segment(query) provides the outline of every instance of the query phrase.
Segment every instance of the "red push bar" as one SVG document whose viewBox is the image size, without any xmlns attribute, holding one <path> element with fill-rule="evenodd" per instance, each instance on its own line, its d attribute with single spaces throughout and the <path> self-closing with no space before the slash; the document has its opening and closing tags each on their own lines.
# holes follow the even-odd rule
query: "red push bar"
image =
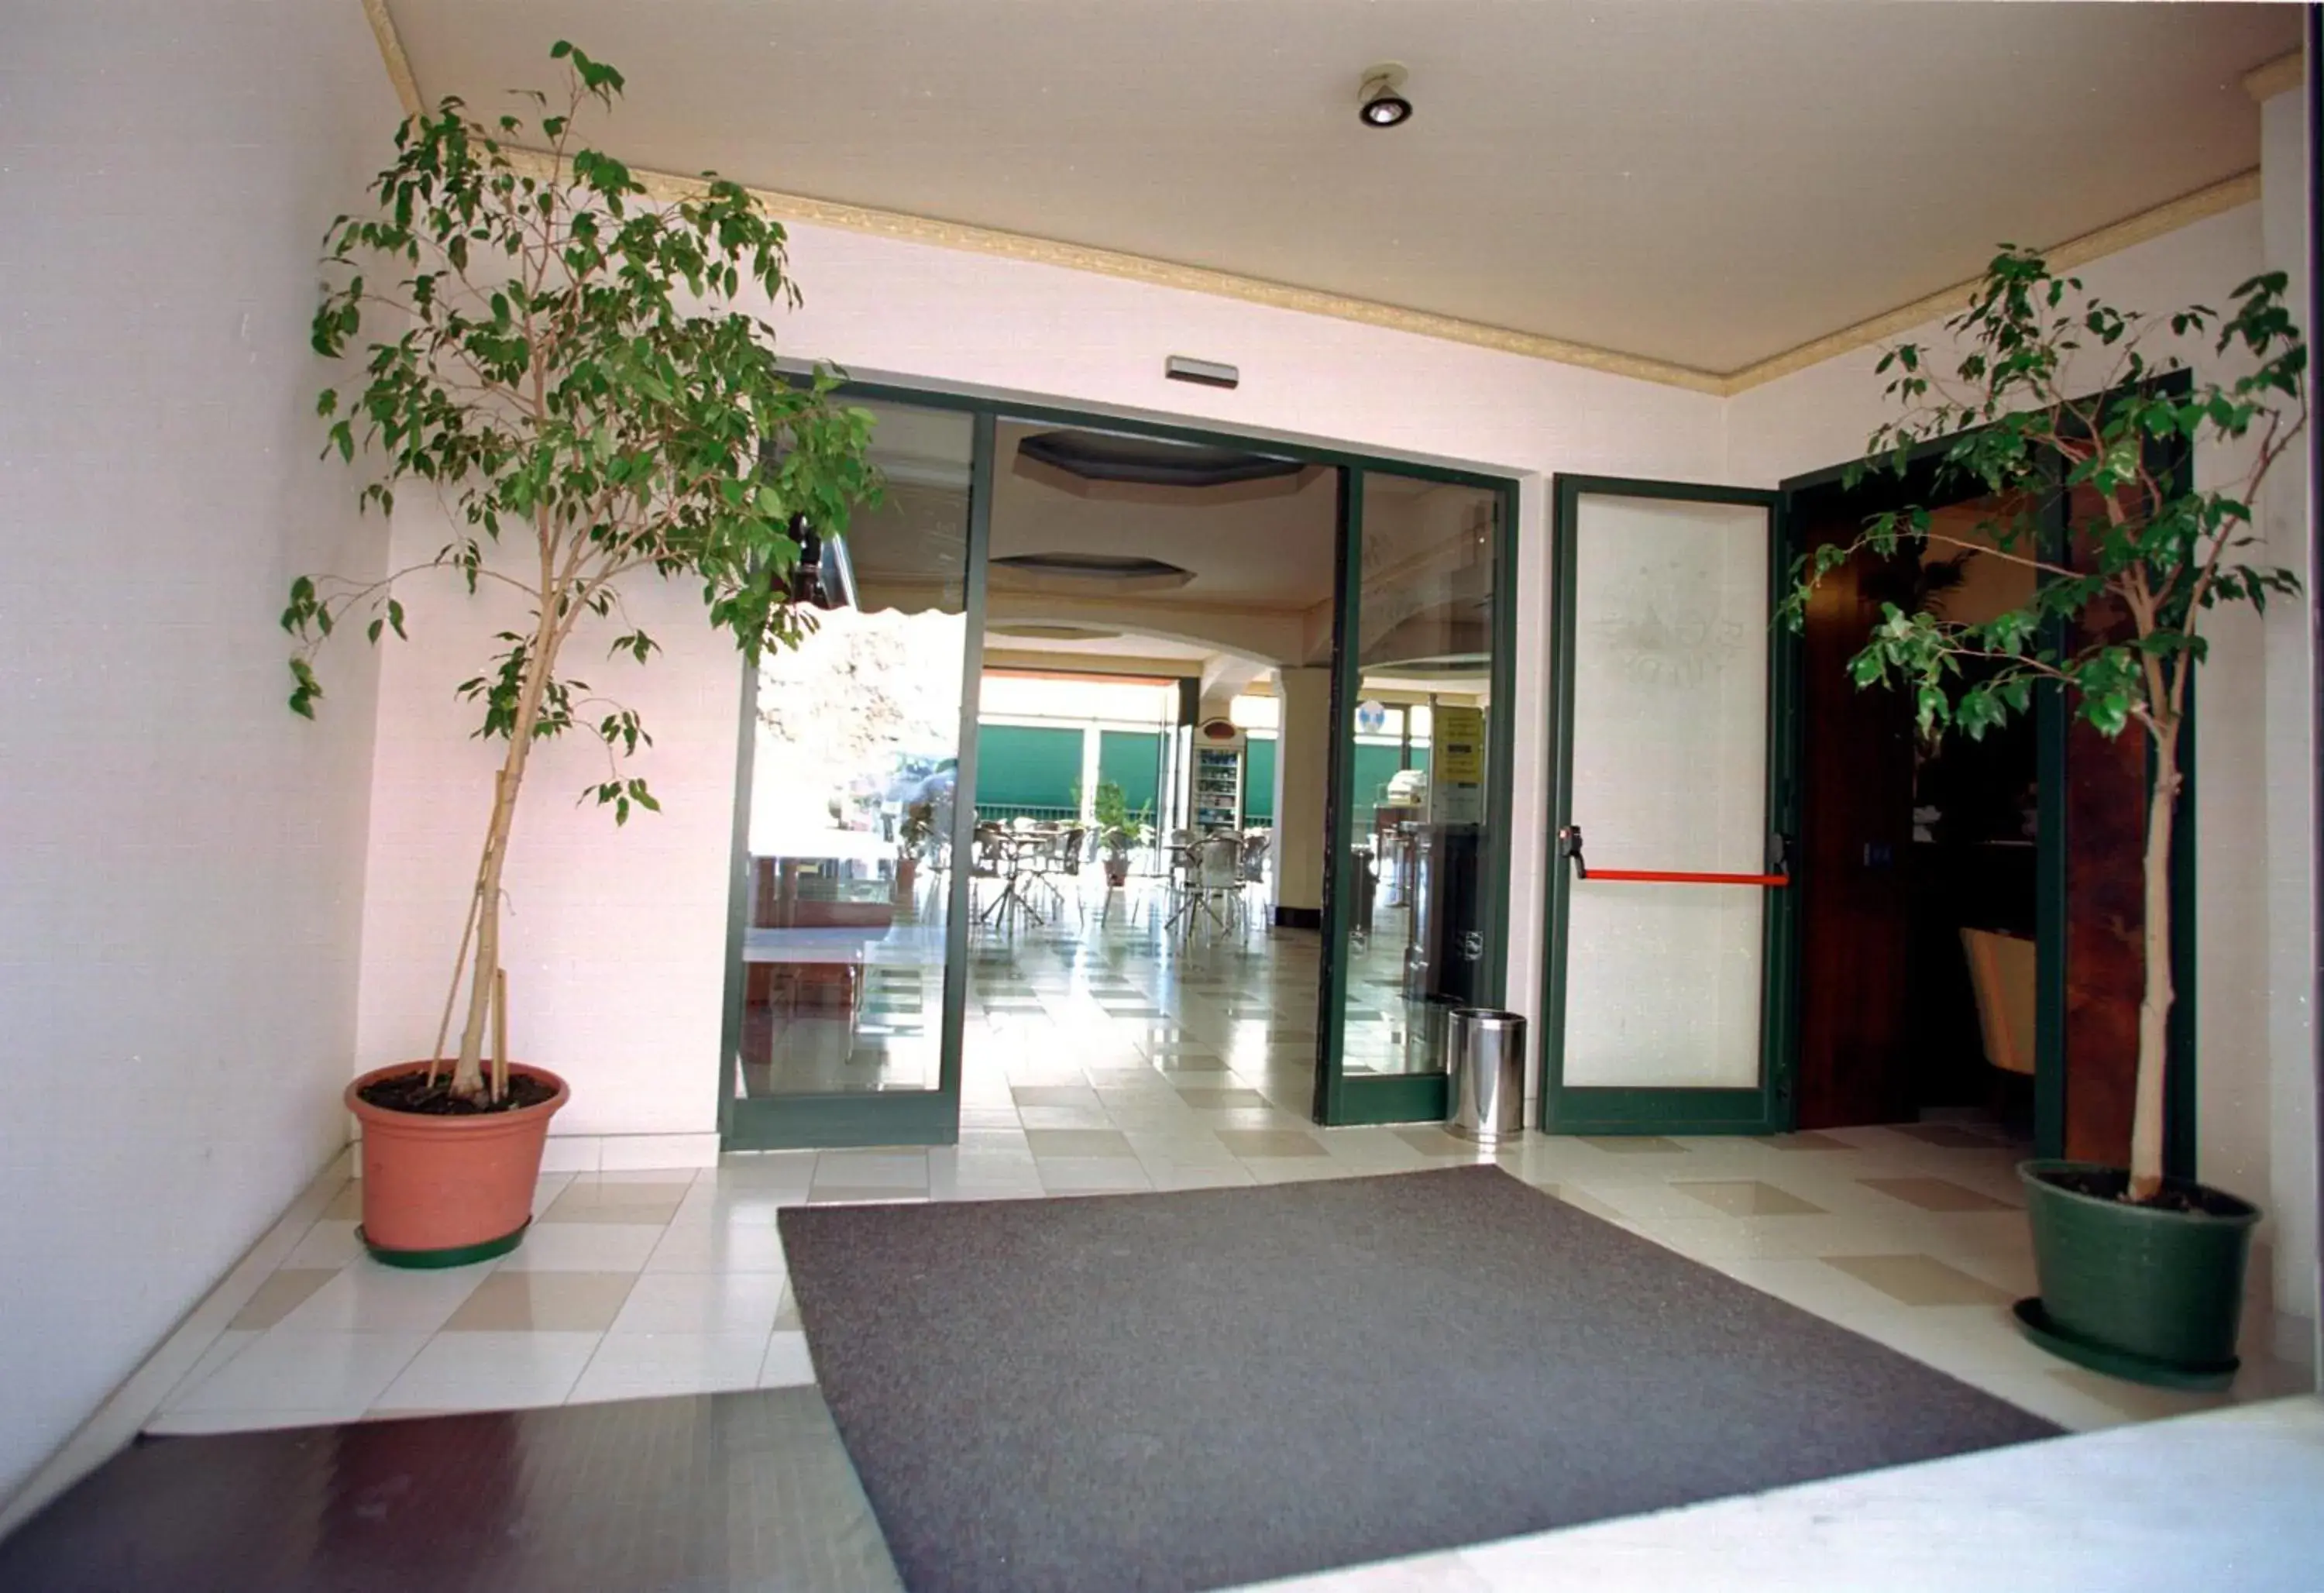
<svg viewBox="0 0 2324 1593">
<path fill-rule="evenodd" d="M 1791 883 L 1788 875 L 1774 874 L 1751 874 L 1637 870 L 1617 870 L 1588 867 L 1581 875 L 1582 878 L 1595 882 L 1599 881 L 1785 887 Z"/>
<path fill-rule="evenodd" d="M 1626 883 L 1684 884 L 1782 888 L 1792 883 L 1787 873 L 1739 873 L 1644 870 L 1599 869 L 1589 866 L 1582 854 L 1582 835 L 1579 825 L 1569 825 L 1559 833 L 1559 849 L 1579 879 Z M 1778 836 L 1772 852 L 1779 867 L 1786 863 L 1790 856 L 1788 838 Z"/>
</svg>

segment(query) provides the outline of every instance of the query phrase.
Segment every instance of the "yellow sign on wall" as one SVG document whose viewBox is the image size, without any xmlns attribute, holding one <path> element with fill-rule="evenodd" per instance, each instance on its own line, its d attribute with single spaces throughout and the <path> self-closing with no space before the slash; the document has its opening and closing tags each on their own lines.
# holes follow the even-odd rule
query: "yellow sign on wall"
<svg viewBox="0 0 2324 1593">
<path fill-rule="evenodd" d="M 1485 718 L 1482 710 L 1474 708 L 1440 707 L 1434 710 L 1432 721 L 1432 778 L 1435 783 L 1481 785 L 1485 778 Z"/>
<path fill-rule="evenodd" d="M 1432 717 L 1431 818 L 1437 824 L 1471 825 L 1482 822 L 1485 773 L 1485 718 L 1482 710 L 1468 707 L 1436 707 Z"/>
</svg>

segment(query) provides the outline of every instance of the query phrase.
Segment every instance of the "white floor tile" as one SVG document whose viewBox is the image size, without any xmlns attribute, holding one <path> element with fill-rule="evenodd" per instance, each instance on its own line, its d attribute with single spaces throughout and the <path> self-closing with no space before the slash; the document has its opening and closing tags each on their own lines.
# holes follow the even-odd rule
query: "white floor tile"
<svg viewBox="0 0 2324 1593">
<path fill-rule="evenodd" d="M 432 1337 L 373 1404 L 383 1410 L 438 1411 L 521 1409 L 561 1403 L 571 1392 L 604 1336 L 584 1332 L 459 1332 Z"/>
<path fill-rule="evenodd" d="M 182 1399 L 246 1348 L 263 1336 L 259 1330 L 228 1329 L 221 1333 L 188 1371 L 163 1403 L 162 1409 L 165 1412 L 174 1409 Z"/>
<path fill-rule="evenodd" d="M 381 1332 L 408 1330 L 432 1332 L 442 1326 L 492 1271 L 488 1264 L 443 1270 L 392 1268 L 364 1257 L 348 1265 L 275 1325 L 284 1332 Z"/>
<path fill-rule="evenodd" d="M 1079 1158 L 1050 1158 L 1040 1162 L 1038 1172 L 1042 1185 L 1053 1194 L 1077 1194 L 1150 1190 L 1154 1187 L 1144 1165 L 1131 1157 Z"/>
<path fill-rule="evenodd" d="M 608 1334 L 567 1397 L 573 1403 L 745 1389 L 756 1386 L 765 1361 L 770 1331 L 750 1332 Z"/>
<path fill-rule="evenodd" d="M 767 1387 L 808 1385 L 816 1382 L 805 1333 L 779 1331 L 773 1334 L 767 1346 L 758 1379 L 759 1386 Z"/>
<path fill-rule="evenodd" d="M 365 1404 L 352 1403 L 304 1409 L 165 1411 L 146 1423 L 143 1431 L 152 1435 L 184 1436 L 336 1425 L 363 1420 L 368 1408 Z"/>
<path fill-rule="evenodd" d="M 648 1273 L 784 1273 L 786 1265 L 779 1230 L 771 1220 L 749 1222 L 708 1222 L 674 1221 L 659 1239 L 644 1264 Z"/>
<path fill-rule="evenodd" d="M 373 1404 L 428 1342 L 429 1335 L 419 1331 L 376 1333 L 284 1333 L 278 1329 L 263 1334 L 176 1402 L 176 1412 L 343 1410 Z"/>
<path fill-rule="evenodd" d="M 649 1272 L 640 1278 L 609 1331 L 613 1335 L 649 1334 L 729 1335 L 756 1333 L 762 1338 L 774 1328 L 787 1281 L 780 1272 Z"/>
</svg>

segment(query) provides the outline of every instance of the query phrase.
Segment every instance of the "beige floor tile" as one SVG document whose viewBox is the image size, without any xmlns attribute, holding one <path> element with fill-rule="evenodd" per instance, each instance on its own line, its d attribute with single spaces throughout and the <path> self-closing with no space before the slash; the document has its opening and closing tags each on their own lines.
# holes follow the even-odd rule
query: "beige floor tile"
<svg viewBox="0 0 2324 1593">
<path fill-rule="evenodd" d="M 1847 1142 L 1820 1132 L 1807 1131 L 1775 1135 L 1756 1136 L 1754 1142 L 1772 1149 L 1788 1152 L 1846 1152 L 1855 1148 Z"/>
<path fill-rule="evenodd" d="M 2052 1369 L 2049 1375 L 2068 1387 L 2120 1411 L 2128 1419 L 2139 1421 L 2161 1420 L 2220 1407 L 2236 1402 L 2230 1391 L 2208 1392 L 2159 1388 L 2117 1379 L 2089 1369 L 2068 1366 Z"/>
<path fill-rule="evenodd" d="M 601 1272 L 635 1271 L 642 1268 L 668 1230 L 662 1224 L 537 1224 L 528 1231 L 521 1246 L 498 1264 L 497 1271 L 560 1271 Z"/>
<path fill-rule="evenodd" d="M 1224 1127 L 1213 1130 L 1220 1143 L 1239 1158 L 1269 1160 L 1329 1156 L 1325 1145 L 1314 1134 L 1297 1130 Z"/>
<path fill-rule="evenodd" d="M 293 1333 L 375 1333 L 437 1329 L 492 1272 L 486 1264 L 447 1269 L 406 1269 L 385 1266 L 364 1256 L 339 1271 L 280 1319 L 275 1331 Z"/>
<path fill-rule="evenodd" d="M 503 1272 L 486 1278 L 442 1326 L 445 1332 L 601 1331 L 612 1327 L 639 1279 L 634 1273 L 542 1272 Z"/>
<path fill-rule="evenodd" d="M 1665 1136 L 1641 1135 L 1578 1135 L 1579 1143 L 1609 1154 L 1629 1156 L 1686 1154 L 1688 1148 Z"/>
<path fill-rule="evenodd" d="M 850 1187 L 838 1189 L 817 1188 L 810 1192 L 807 1203 L 819 1205 L 840 1204 L 869 1204 L 920 1201 L 928 1198 L 928 1190 L 927 1184 L 912 1185 Z"/>
<path fill-rule="evenodd" d="M 359 1221 L 362 1214 L 362 1201 L 363 1185 L 361 1180 L 350 1180 L 337 1192 L 319 1215 L 320 1219 L 333 1220 Z"/>
<path fill-rule="evenodd" d="M 1907 1137 L 1924 1144 L 1945 1149 L 1994 1150 L 1999 1143 L 1993 1134 L 1945 1123 L 1889 1125 L 1889 1132 Z"/>
<path fill-rule="evenodd" d="M 1865 1187 L 1926 1211 L 1948 1213 L 2008 1209 L 2011 1203 L 1944 1179 L 1922 1176 L 1868 1177 L 1858 1180 Z"/>
<path fill-rule="evenodd" d="M 1269 1104 L 1259 1090 L 1235 1088 L 1214 1088 L 1182 1085 L 1177 1092 L 1186 1106 L 1204 1110 L 1262 1107 Z"/>
<path fill-rule="evenodd" d="M 1824 1255 L 1823 1263 L 1863 1282 L 1908 1306 L 1946 1306 L 2006 1303 L 2010 1298 L 2005 1290 L 1925 1255 Z"/>
<path fill-rule="evenodd" d="M 1465 1141 L 1434 1125 L 1412 1125 L 1397 1126 L 1392 1131 L 1397 1138 L 1425 1157 L 1447 1160 L 1477 1160 L 1489 1153 L 1473 1142 Z"/>
<path fill-rule="evenodd" d="M 1598 1218 L 1618 1224 L 1624 1224 L 1627 1220 L 1622 1214 L 1596 1199 L 1584 1190 L 1567 1185 L 1537 1185 L 1544 1192 Z"/>
<path fill-rule="evenodd" d="M 337 1269 L 365 1255 L 362 1241 L 355 1236 L 359 1223 L 354 1219 L 326 1219 L 316 1221 L 281 1264 L 286 1268 L 312 1269 Z"/>
<path fill-rule="evenodd" d="M 1019 1086 L 1012 1088 L 1013 1098 L 1019 1107 L 1097 1107 L 1100 1104 L 1095 1090 L 1086 1084 L 1046 1086 Z"/>
<path fill-rule="evenodd" d="M 1247 1157 L 1241 1162 L 1258 1183 L 1264 1184 L 1328 1180 L 1360 1175 L 1360 1171 L 1328 1155 L 1312 1157 Z"/>
<path fill-rule="evenodd" d="M 1729 1215 L 1738 1217 L 1763 1216 L 1827 1215 L 1826 1209 L 1775 1186 L 1758 1181 L 1674 1181 L 1672 1187 L 1680 1193 Z"/>
<path fill-rule="evenodd" d="M 272 1327 L 337 1275 L 336 1269 L 284 1268 L 271 1274 L 227 1326 L 234 1330 L 261 1330 Z"/>
<path fill-rule="evenodd" d="M 1094 1129 L 1031 1129 L 1025 1135 L 1031 1153 L 1038 1159 L 1070 1158 L 1130 1157 L 1132 1153 L 1131 1143 L 1120 1131 Z"/>
</svg>

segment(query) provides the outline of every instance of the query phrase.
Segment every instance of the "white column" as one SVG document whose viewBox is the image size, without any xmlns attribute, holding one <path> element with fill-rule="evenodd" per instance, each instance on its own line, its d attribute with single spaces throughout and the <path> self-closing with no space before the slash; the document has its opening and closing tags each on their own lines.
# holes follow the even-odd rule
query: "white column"
<svg viewBox="0 0 2324 1593">
<path fill-rule="evenodd" d="M 1101 763 L 1102 728 L 1095 722 L 1084 726 L 1078 820 L 1085 826 L 1093 824 L 1095 792 L 1100 779 Z"/>
<path fill-rule="evenodd" d="M 1321 909 L 1327 839 L 1323 829 L 1331 743 L 1331 670 L 1317 668 L 1283 668 L 1277 671 L 1280 719 L 1277 749 L 1274 832 L 1276 908 L 1313 912 Z"/>
</svg>

